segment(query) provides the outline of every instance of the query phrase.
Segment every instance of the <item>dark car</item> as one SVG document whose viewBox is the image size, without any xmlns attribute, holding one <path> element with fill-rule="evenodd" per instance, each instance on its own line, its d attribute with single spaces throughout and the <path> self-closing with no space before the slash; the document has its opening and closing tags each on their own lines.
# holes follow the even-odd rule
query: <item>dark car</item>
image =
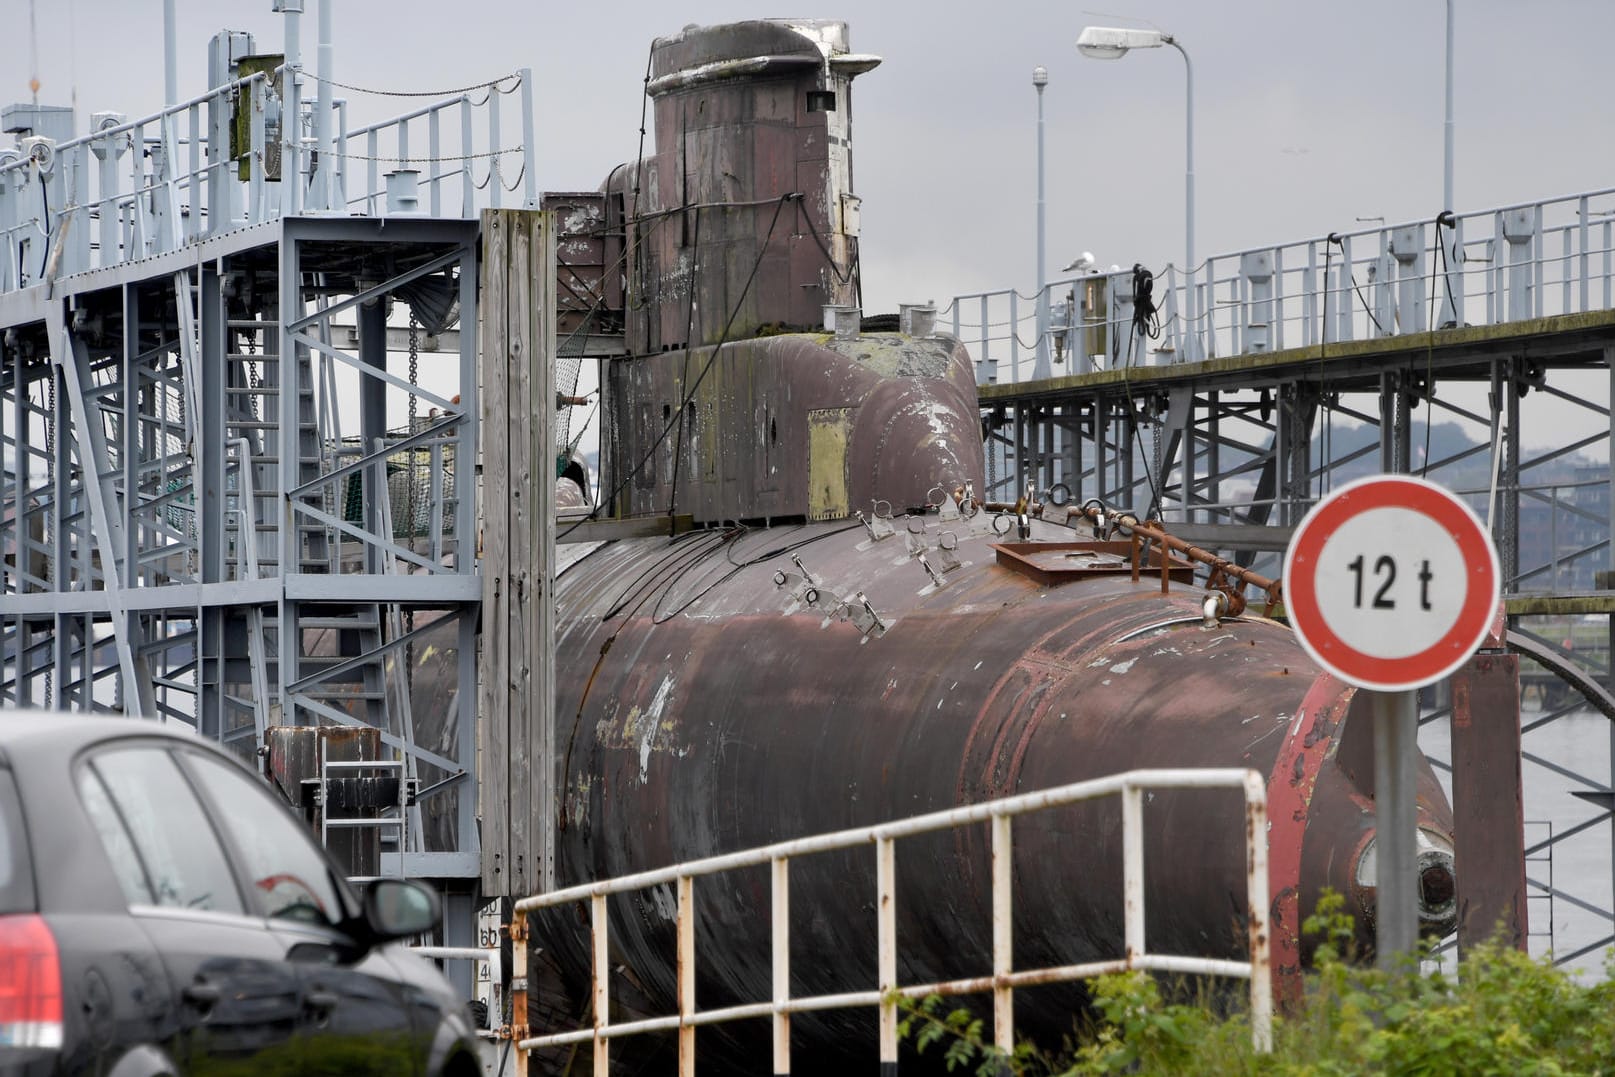
<svg viewBox="0 0 1615 1077">
<path fill-rule="evenodd" d="M 466 1077 L 480 1073 L 469 1015 L 435 967 L 391 941 L 430 930 L 440 916 L 437 896 L 422 885 L 379 879 L 356 894 L 301 823 L 255 775 L 227 754 L 190 735 L 149 722 L 50 714 L 0 714 L 0 1074 L 83 1074 L 128 1076 L 373 1074 Z"/>
</svg>

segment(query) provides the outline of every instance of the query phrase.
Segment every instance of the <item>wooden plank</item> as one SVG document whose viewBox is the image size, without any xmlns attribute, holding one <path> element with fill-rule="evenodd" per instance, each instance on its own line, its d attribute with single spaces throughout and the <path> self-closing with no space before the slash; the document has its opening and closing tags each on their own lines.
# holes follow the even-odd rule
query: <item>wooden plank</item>
<svg viewBox="0 0 1615 1077">
<path fill-rule="evenodd" d="M 483 254 L 480 285 L 479 382 L 481 386 L 482 478 L 479 516 L 482 551 L 482 629 L 478 665 L 479 784 L 482 859 L 481 882 L 484 895 L 511 894 L 506 870 L 510 854 L 509 830 L 508 711 L 509 694 L 507 610 L 508 517 L 504 493 L 508 483 L 508 431 L 502 416 L 507 393 L 504 274 L 505 228 L 495 211 L 484 211 L 482 218 Z"/>
<path fill-rule="evenodd" d="M 483 660 L 479 667 L 479 714 L 484 729 L 482 810 L 484 843 L 483 880 L 485 893 L 521 897 L 553 885 L 556 755 L 554 748 L 554 519 L 553 377 L 555 280 L 552 218 L 533 211 L 507 210 L 484 213 L 482 369 L 484 392 Z"/>
<path fill-rule="evenodd" d="M 557 285 L 556 212 L 552 211 L 532 215 L 536 232 L 534 251 L 538 256 L 538 271 L 530 276 L 539 289 L 531 357 L 538 376 L 534 378 L 536 399 L 530 411 L 535 425 L 535 442 L 542 450 L 534 455 L 544 465 L 537 469 L 535 531 L 540 543 L 537 560 L 539 632 L 534 667 L 538 672 L 538 689 L 533 696 L 537 709 L 532 756 L 537 763 L 533 821 L 538 830 L 538 884 L 545 891 L 555 888 L 555 859 L 560 790 L 563 782 L 555 725 L 555 614 L 555 524 L 556 482 L 554 421 L 556 393 L 555 381 Z"/>
<path fill-rule="evenodd" d="M 531 406 L 532 385 L 530 355 L 532 236 L 522 216 L 510 210 L 500 215 L 506 223 L 509 244 L 504 265 L 506 303 L 506 360 L 509 380 L 507 397 L 501 401 L 508 426 L 509 478 L 508 486 L 510 575 L 514 589 L 510 601 L 509 729 L 511 872 L 512 895 L 518 897 L 533 893 L 537 879 L 533 871 L 531 721 L 533 667 L 531 661 L 531 635 L 538 629 L 531 555 L 533 548 L 531 490 L 532 477 Z"/>
</svg>

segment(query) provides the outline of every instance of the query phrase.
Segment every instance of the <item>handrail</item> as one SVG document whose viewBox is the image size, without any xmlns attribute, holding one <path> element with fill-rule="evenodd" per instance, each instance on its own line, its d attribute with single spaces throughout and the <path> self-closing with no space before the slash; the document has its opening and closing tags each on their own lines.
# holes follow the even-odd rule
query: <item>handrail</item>
<svg viewBox="0 0 1615 1077">
<path fill-rule="evenodd" d="M 1017 382 L 1091 370 L 1100 352 L 1104 366 L 1170 363 L 1403 335 L 1462 325 L 1495 324 L 1615 308 L 1615 187 L 1607 187 L 1543 200 L 1518 202 L 1457 215 L 1366 227 L 1269 246 L 1254 246 L 1209 256 L 1192 272 L 1197 314 L 1191 324 L 1180 312 L 1190 309 L 1182 268 L 1169 264 L 1156 273 L 1154 295 L 1161 327 L 1160 341 L 1132 341 L 1132 271 L 1065 279 L 1048 284 L 1044 296 L 1024 297 L 1009 289 L 957 295 L 941 312 L 977 359 L 978 382 Z M 1034 365 L 1042 335 L 1072 353 L 1070 364 L 1049 369 Z"/>
<path fill-rule="evenodd" d="M 297 92 L 304 73 L 285 66 L 253 73 L 136 119 L 123 120 L 59 142 L 46 140 L 37 160 L 20 145 L 0 147 L 0 294 L 189 248 L 200 242 L 292 214 L 365 212 L 372 216 L 414 215 L 471 217 L 484 202 L 497 208 L 511 193 L 531 208 L 537 205 L 531 71 L 523 68 L 515 85 L 490 85 L 486 99 L 460 92 L 355 130 L 347 128 L 348 109 L 342 99 Z M 322 160 L 317 139 L 301 134 L 304 124 L 331 111 L 336 134 Z M 500 99 L 518 93 L 520 115 L 501 120 Z M 490 159 L 489 177 L 478 183 L 471 161 Z"/>
<path fill-rule="evenodd" d="M 1002 1050 L 1014 1048 L 1013 990 L 1017 987 L 1072 981 L 1130 968 L 1249 979 L 1252 1043 L 1259 1052 L 1271 1049 L 1272 997 L 1268 922 L 1267 813 L 1265 782 L 1256 771 L 1232 768 L 1139 770 L 889 822 L 787 841 L 530 896 L 515 902 L 514 916 L 523 921 L 537 910 L 588 900 L 591 912 L 593 1025 L 521 1038 L 520 1051 L 591 1041 L 596 1073 L 608 1072 L 612 1039 L 649 1032 L 678 1030 L 680 1077 L 695 1073 L 694 1034 L 697 1027 L 750 1018 L 771 1017 L 774 1029 L 773 1073 L 790 1073 L 790 1014 L 851 1007 L 878 1007 L 881 1062 L 896 1064 L 898 1000 L 991 992 L 994 997 L 994 1042 Z M 1012 819 L 1020 815 L 1112 795 L 1123 797 L 1124 956 L 1115 959 L 1030 970 L 1012 969 Z M 1236 788 L 1245 794 L 1248 962 L 1150 953 L 1145 946 L 1143 796 L 1145 789 L 1203 789 Z M 992 824 L 992 974 L 925 984 L 898 984 L 897 961 L 895 843 L 900 838 L 982 822 Z M 797 857 L 873 844 L 877 865 L 878 989 L 792 998 L 789 989 L 789 861 Z M 695 1006 L 694 879 L 763 863 L 772 866 L 772 999 L 699 1012 Z M 679 1013 L 621 1023 L 610 1022 L 607 896 L 675 883 Z"/>
</svg>

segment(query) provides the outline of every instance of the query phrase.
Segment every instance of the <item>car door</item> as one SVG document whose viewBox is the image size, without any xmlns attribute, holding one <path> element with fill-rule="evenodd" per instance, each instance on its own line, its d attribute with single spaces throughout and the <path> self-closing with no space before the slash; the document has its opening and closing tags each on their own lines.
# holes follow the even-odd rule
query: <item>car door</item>
<svg viewBox="0 0 1615 1077">
<path fill-rule="evenodd" d="M 355 938 L 362 911 L 312 837 L 256 778 L 228 761 L 209 754 L 186 753 L 185 764 L 214 807 L 249 883 L 249 899 L 273 926 L 303 984 L 303 1072 L 313 1075 L 401 1075 L 419 1071 L 420 1030 L 412 1027 L 409 997 L 387 958 Z"/>
<path fill-rule="evenodd" d="M 247 1064 L 255 1074 L 278 1077 L 302 1072 L 297 1037 L 303 1013 L 302 985 L 282 940 L 244 898 L 209 813 L 165 746 L 147 745 L 100 750 L 83 764 L 76 775 L 80 795 L 119 871 L 134 919 L 153 944 L 167 971 L 170 989 L 165 1047 L 187 1075 L 240 1074 Z"/>
</svg>

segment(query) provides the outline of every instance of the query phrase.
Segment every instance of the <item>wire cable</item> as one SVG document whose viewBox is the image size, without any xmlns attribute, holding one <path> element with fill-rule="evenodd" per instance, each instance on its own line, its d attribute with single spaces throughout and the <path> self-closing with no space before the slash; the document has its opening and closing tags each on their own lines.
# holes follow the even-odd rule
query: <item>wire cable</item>
<svg viewBox="0 0 1615 1077">
<path fill-rule="evenodd" d="M 671 581 L 651 609 L 652 624 L 660 625 L 677 617 L 716 588 L 731 579 L 744 569 L 791 553 L 826 538 L 860 529 L 863 525 L 856 523 L 823 532 L 774 548 L 742 562 L 728 561 L 733 567 L 670 612 L 663 614 L 660 609 L 661 602 L 671 591 L 676 580 Z M 742 527 L 729 532 L 732 537 L 725 541 L 726 554 L 729 544 L 739 539 L 746 530 Z"/>
<path fill-rule="evenodd" d="M 833 276 L 840 285 L 848 285 L 856 272 L 856 255 L 854 261 L 843 274 L 818 229 L 811 213 L 806 211 L 804 199 L 797 202 L 797 220 L 805 219 L 812 237 L 828 265 Z"/>
<path fill-rule="evenodd" d="M 630 221 L 625 222 L 625 255 L 630 246 L 637 247 L 640 241 L 630 244 L 626 242 L 626 234 L 630 225 L 637 227 L 639 221 L 640 195 L 644 172 L 644 149 L 647 130 L 647 113 L 650 96 L 649 87 L 655 52 L 654 43 L 648 48 L 643 82 L 638 146 L 633 181 Z M 634 266 L 638 274 L 638 294 L 642 302 L 644 288 L 645 258 L 635 260 Z M 633 306 L 633 296 L 629 296 L 628 306 Z"/>
<path fill-rule="evenodd" d="M 353 92 L 375 96 L 409 98 L 450 97 L 481 89 L 496 90 L 502 94 L 512 93 L 522 85 L 522 76 L 518 71 L 490 80 L 448 90 L 414 91 L 384 90 L 362 87 L 320 77 L 314 73 L 304 70 L 300 75 L 310 80 Z M 509 88 L 505 87 L 504 83 L 510 83 Z"/>
<path fill-rule="evenodd" d="M 1127 360 L 1124 365 L 1122 382 L 1128 402 L 1128 422 L 1142 463 L 1146 480 L 1151 492 L 1150 507 L 1146 514 L 1147 519 L 1155 518 L 1162 509 L 1160 494 L 1152 472 L 1150 458 L 1145 452 L 1137 419 L 1138 414 L 1130 386 L 1130 375 L 1137 353 L 1137 342 L 1140 337 L 1157 338 L 1160 331 L 1159 319 L 1153 300 L 1153 274 L 1141 264 L 1135 263 L 1133 270 L 1134 308 Z M 1133 496 L 1129 488 L 1128 500 Z"/>
<path fill-rule="evenodd" d="M 1386 335 L 1383 327 L 1376 317 L 1372 308 L 1364 296 L 1360 286 L 1359 286 L 1349 260 L 1344 260 L 1348 271 L 1353 288 L 1358 298 L 1375 329 L 1381 336 Z"/>
<path fill-rule="evenodd" d="M 714 365 L 743 307 L 777 226 L 781 210 L 788 201 L 802 198 L 801 194 L 793 192 L 780 196 L 768 229 L 744 284 L 732 307 L 722 332 L 692 384 L 688 386 L 677 407 L 681 414 Z M 588 515 L 580 519 L 558 534 L 557 539 L 563 538 L 585 522 L 597 518 L 600 509 L 614 500 L 654 457 L 655 452 L 673 430 L 676 420 L 670 415 L 660 434 L 636 464 L 624 474 L 608 496 L 604 498 Z"/>
<path fill-rule="evenodd" d="M 48 193 L 48 186 L 45 180 L 43 171 L 36 167 L 35 173 L 38 180 L 41 194 L 43 210 L 44 240 L 42 247 L 40 267 L 38 279 L 43 280 L 47 270 L 51 247 L 51 216 Z"/>
<path fill-rule="evenodd" d="M 700 271 L 700 238 L 701 216 L 699 209 L 694 209 L 693 234 L 690 246 L 690 284 L 688 296 L 685 341 L 683 352 L 683 367 L 680 381 L 681 385 L 689 383 L 690 346 L 695 336 L 696 287 Z M 670 488 L 667 516 L 672 519 L 676 512 L 677 493 L 682 466 L 686 408 L 681 406 L 677 419 L 678 433 L 675 441 L 672 482 Z"/>
</svg>

